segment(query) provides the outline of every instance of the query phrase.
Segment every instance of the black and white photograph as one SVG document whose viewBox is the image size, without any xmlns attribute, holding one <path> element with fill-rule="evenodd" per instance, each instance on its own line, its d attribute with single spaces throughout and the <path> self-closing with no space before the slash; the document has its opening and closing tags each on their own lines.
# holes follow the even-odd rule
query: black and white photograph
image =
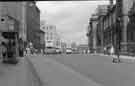
<svg viewBox="0 0 135 86">
<path fill-rule="evenodd" d="M 55 0 L 45 0 L 41 1 L 35 0 L 31 1 L 27 1 L 0 1 L 0 86 L 135 86 L 135 0 Z"/>
</svg>

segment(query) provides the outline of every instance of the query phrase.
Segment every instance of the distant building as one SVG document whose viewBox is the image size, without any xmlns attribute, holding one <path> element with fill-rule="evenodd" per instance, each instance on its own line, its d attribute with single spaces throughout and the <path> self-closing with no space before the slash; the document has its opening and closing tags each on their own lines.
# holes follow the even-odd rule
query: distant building
<svg viewBox="0 0 135 86">
<path fill-rule="evenodd" d="M 67 44 L 65 42 L 61 42 L 61 49 L 63 53 L 66 53 Z"/>
<path fill-rule="evenodd" d="M 67 43 L 66 48 L 72 48 L 71 45 L 71 43 Z"/>
<path fill-rule="evenodd" d="M 77 51 L 80 53 L 87 53 L 89 49 L 87 44 L 81 44 L 77 46 Z"/>
<path fill-rule="evenodd" d="M 61 49 L 61 41 L 60 36 L 57 32 L 56 34 L 56 48 Z"/>
<path fill-rule="evenodd" d="M 72 42 L 71 45 L 71 47 L 73 50 L 77 48 L 77 44 L 74 42 Z"/>
<path fill-rule="evenodd" d="M 45 33 L 45 47 L 49 47 L 56 48 L 56 42 L 57 36 L 56 27 L 57 26 L 53 25 L 46 24 L 42 27 Z"/>
</svg>

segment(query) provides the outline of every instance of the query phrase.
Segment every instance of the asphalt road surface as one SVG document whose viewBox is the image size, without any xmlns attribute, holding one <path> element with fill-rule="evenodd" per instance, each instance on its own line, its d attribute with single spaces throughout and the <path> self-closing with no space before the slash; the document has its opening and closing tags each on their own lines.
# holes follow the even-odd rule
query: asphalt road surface
<svg viewBox="0 0 135 86">
<path fill-rule="evenodd" d="M 76 72 L 72 69 L 69 67 L 65 66 L 65 65 L 58 62 L 54 59 L 49 58 L 45 56 L 46 57 L 40 56 L 32 56 L 29 58 L 32 63 L 34 66 L 37 72 L 40 77 L 41 83 L 42 81 L 42 86 L 103 86 L 99 84 L 86 77 L 82 75 L 78 72 Z"/>
<path fill-rule="evenodd" d="M 51 58 L 62 64 L 71 68 L 75 71 L 80 73 L 82 75 L 90 79 L 91 79 L 97 83 L 99 83 L 103 85 L 104 86 L 134 86 L 135 84 L 135 63 L 130 64 L 126 63 L 119 63 L 121 64 L 112 63 L 112 59 L 108 56 L 95 56 L 84 54 L 72 55 L 68 54 L 70 55 L 55 55 L 45 56 L 42 58 Z"/>
</svg>

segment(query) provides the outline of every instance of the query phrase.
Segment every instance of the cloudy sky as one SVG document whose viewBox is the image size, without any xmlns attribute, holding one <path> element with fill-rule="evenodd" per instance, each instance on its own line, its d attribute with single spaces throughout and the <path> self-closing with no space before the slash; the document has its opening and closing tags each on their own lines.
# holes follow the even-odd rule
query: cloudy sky
<svg viewBox="0 0 135 86">
<path fill-rule="evenodd" d="M 98 1 L 41 1 L 37 2 L 37 6 L 38 6 L 41 12 L 41 20 L 45 20 L 48 24 L 51 24 L 56 25 L 56 28 L 61 37 L 61 39 L 67 41 L 65 42 L 70 42 L 74 41 L 80 44 L 80 43 L 83 44 L 87 43 L 86 31 L 88 24 L 89 18 L 91 17 L 92 13 L 94 13 L 97 6 L 97 5 L 108 4 L 108 1 L 100 0 Z"/>
</svg>

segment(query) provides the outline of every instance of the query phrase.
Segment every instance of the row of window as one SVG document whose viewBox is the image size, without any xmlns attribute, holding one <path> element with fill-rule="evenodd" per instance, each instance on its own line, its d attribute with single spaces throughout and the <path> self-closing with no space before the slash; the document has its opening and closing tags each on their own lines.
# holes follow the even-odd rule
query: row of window
<svg viewBox="0 0 135 86">
<path fill-rule="evenodd" d="M 109 13 L 108 11 L 107 15 L 102 16 L 101 19 L 103 19 L 98 22 L 100 22 L 100 26 L 104 27 L 103 28 L 103 29 L 107 29 L 110 25 L 111 26 L 116 23 L 116 10 L 114 8 L 113 12 Z"/>
<path fill-rule="evenodd" d="M 53 26 L 46 26 L 45 28 L 45 26 L 41 28 L 48 30 L 53 30 L 54 29 Z"/>
<path fill-rule="evenodd" d="M 52 36 L 48 36 L 44 38 L 47 40 L 53 40 L 55 38 Z"/>
<path fill-rule="evenodd" d="M 114 14 L 111 14 L 107 16 L 103 19 L 103 25 L 104 29 L 105 29 L 112 25 L 116 22 L 116 13 L 112 13 Z"/>
</svg>

